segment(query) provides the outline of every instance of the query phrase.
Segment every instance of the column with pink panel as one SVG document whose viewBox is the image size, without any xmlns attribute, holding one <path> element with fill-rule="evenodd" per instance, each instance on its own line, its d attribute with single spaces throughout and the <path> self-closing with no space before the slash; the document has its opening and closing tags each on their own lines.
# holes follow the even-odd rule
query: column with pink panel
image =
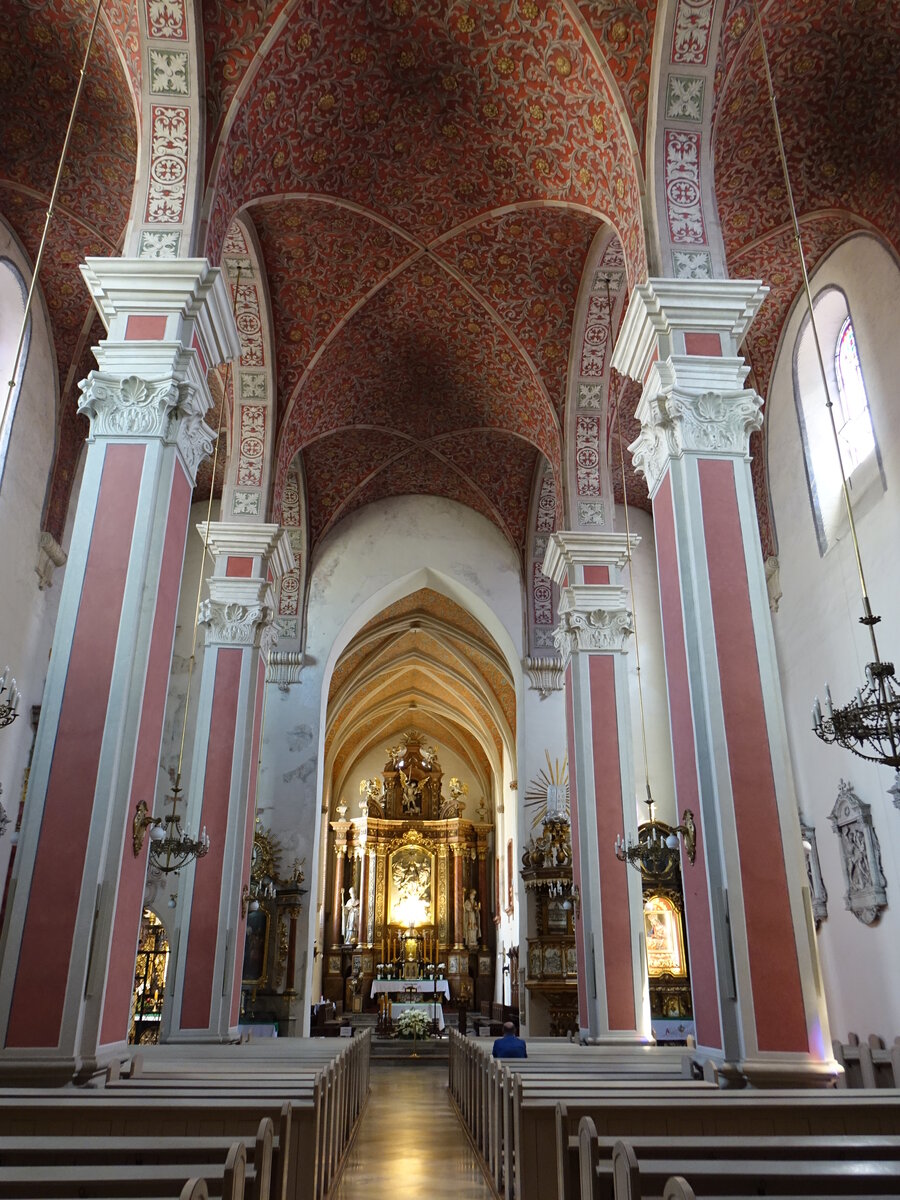
<svg viewBox="0 0 900 1200">
<path fill-rule="evenodd" d="M 109 334 L 94 351 L 99 365 L 82 384 L 80 411 L 91 421 L 88 446 L 29 782 L 29 794 L 9 900 L 0 974 L 0 1077 L 63 1079 L 88 1072 L 124 1046 L 127 1037 L 146 868 L 146 845 L 137 856 L 132 849 L 132 822 L 139 802 L 153 803 L 191 494 L 199 464 L 213 447 L 214 437 L 203 418 L 211 403 L 207 370 L 240 352 L 222 276 L 202 259 L 164 261 L 89 259 L 82 272 Z"/>
<path fill-rule="evenodd" d="M 555 638 L 564 663 L 565 677 L 574 876 L 580 895 L 576 918 L 580 1028 L 583 1035 L 610 1043 L 648 1042 L 650 1035 L 650 1018 L 642 948 L 642 902 L 640 878 L 615 858 L 616 835 L 636 836 L 637 820 L 626 656 L 632 631 L 632 618 L 627 606 L 627 593 L 617 579 L 628 558 L 626 534 L 587 532 L 555 532 L 550 538 L 543 565 L 544 574 L 560 586 L 559 625 Z"/>
<path fill-rule="evenodd" d="M 635 288 L 613 356 L 613 367 L 644 384 L 637 414 L 643 431 L 631 448 L 637 470 L 645 475 L 653 503 L 678 808 L 693 810 L 698 830 L 696 866 L 682 862 L 699 1054 L 715 1058 L 725 1076 L 760 1084 L 828 1080 L 834 1072 L 807 884 L 750 470 L 749 435 L 761 426 L 762 397 L 743 385 L 749 370 L 737 350 L 767 291 L 758 281 L 653 279 Z"/>
<path fill-rule="evenodd" d="M 273 581 L 295 565 L 287 533 L 278 525 L 213 522 L 197 526 L 213 558 L 214 568 L 200 613 L 205 643 L 198 694 L 198 710 L 186 804 L 187 827 L 206 828 L 211 842 L 207 855 L 181 870 L 173 953 L 173 982 L 163 1010 L 163 1039 L 170 1041 L 223 1041 L 234 1037 L 238 1026 L 246 915 L 241 893 L 249 882 L 259 751 L 263 717 L 266 649 L 274 640 Z"/>
</svg>

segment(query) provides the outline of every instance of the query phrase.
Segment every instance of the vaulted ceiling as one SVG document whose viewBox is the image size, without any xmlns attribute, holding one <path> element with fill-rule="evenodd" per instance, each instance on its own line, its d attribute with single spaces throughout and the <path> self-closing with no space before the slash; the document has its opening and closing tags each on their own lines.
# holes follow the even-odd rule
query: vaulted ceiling
<svg viewBox="0 0 900 1200">
<path fill-rule="evenodd" d="M 323 3 L 267 9 L 245 34 L 228 70 L 217 64 L 213 104 L 228 113 L 210 124 L 211 213 L 207 249 L 215 257 L 230 218 L 243 209 L 255 225 L 263 255 L 275 320 L 280 462 L 283 472 L 297 452 L 304 458 L 311 545 L 356 507 L 387 495 L 429 493 L 460 501 L 489 517 L 522 553 L 534 478 L 544 458 L 562 485 L 561 439 L 570 343 L 578 288 L 593 240 L 608 221 L 619 231 L 632 275 L 645 270 L 637 147 L 644 139 L 653 4 L 630 5 L 628 18 L 598 20 L 593 5 L 491 3 L 464 7 L 399 0 L 377 5 Z M 225 30 L 234 27 L 234 6 L 206 4 L 206 14 Z M 218 64 L 227 60 L 225 32 L 209 31 Z M 610 36 L 609 62 L 598 47 Z"/>
<path fill-rule="evenodd" d="M 611 224 L 620 239 L 630 284 L 647 272 L 642 211 L 655 37 L 663 26 L 656 0 L 497 0 L 465 5 L 423 0 L 201 0 L 206 106 L 202 161 L 209 219 L 202 251 L 217 261 L 227 227 L 238 211 L 256 226 L 273 307 L 278 419 L 276 506 L 285 471 L 299 454 L 305 470 L 312 545 L 358 506 L 387 495 L 426 492 L 459 500 L 486 515 L 521 551 L 532 485 L 549 462 L 561 497 L 567 371 L 576 297 L 595 237 Z M 762 0 L 762 14 L 810 265 L 853 229 L 871 229 L 897 242 L 900 14 L 892 0 Z M 59 536 L 85 423 L 75 415 L 75 384 L 92 366 L 89 346 L 101 335 L 76 268 L 87 254 L 117 254 L 132 202 L 143 69 L 136 0 L 105 0 L 41 277 L 53 328 L 61 390 L 60 433 L 44 525 Z M 780 333 L 799 281 L 749 0 L 677 0 L 679 19 L 718 28 L 712 143 L 717 201 L 731 274 L 763 277 L 772 289 L 747 343 L 758 385 L 765 393 Z M 0 0 L 0 102 L 4 114 L 0 161 L 0 209 L 34 258 L 93 8 L 77 0 Z M 762 455 L 757 455 L 758 502 L 766 508 Z M 626 394 L 622 441 L 634 435 Z"/>
<path fill-rule="evenodd" d="M 414 725 L 419 731 L 447 745 L 471 763 L 487 797 L 515 743 L 515 691 L 508 665 L 492 637 L 474 617 L 448 597 L 425 587 L 391 605 L 366 624 L 345 649 L 334 670 L 330 684 L 325 741 L 326 774 L 336 796 L 348 787 L 346 774 L 353 763 L 373 747 Z"/>
</svg>

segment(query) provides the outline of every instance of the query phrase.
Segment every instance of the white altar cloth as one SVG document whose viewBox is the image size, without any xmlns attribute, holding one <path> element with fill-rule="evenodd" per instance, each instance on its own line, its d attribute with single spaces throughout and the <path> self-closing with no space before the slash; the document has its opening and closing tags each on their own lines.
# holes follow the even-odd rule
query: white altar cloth
<svg viewBox="0 0 900 1200">
<path fill-rule="evenodd" d="M 444 1031 L 445 1025 L 442 1007 L 440 1003 L 404 1002 L 391 1002 L 391 1020 L 395 1022 L 402 1012 L 409 1010 L 419 1010 L 424 1011 L 429 1020 L 437 1019 L 438 1030 Z"/>
<path fill-rule="evenodd" d="M 373 998 L 379 993 L 394 993 L 414 990 L 429 996 L 435 991 L 438 996 L 443 995 L 449 1002 L 450 996 L 449 984 L 447 980 L 438 980 L 434 983 L 429 979 L 409 980 L 373 980 L 370 994 Z"/>
</svg>

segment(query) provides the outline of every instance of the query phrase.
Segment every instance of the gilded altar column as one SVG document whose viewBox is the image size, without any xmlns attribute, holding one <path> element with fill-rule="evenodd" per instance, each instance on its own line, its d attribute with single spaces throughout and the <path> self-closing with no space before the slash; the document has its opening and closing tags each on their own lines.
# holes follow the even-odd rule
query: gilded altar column
<svg viewBox="0 0 900 1200">
<path fill-rule="evenodd" d="M 126 1045 L 148 854 L 147 840 L 135 855 L 131 828 L 140 801 L 153 808 L 189 511 L 197 470 L 215 442 L 203 418 L 212 402 L 207 371 L 241 353 L 224 278 L 203 259 L 155 260 L 89 258 L 81 271 L 108 334 L 94 350 L 98 365 L 81 384 L 80 413 L 90 420 L 86 457 L 44 693 L 0 955 L 0 1078 L 25 1073 L 29 1081 L 91 1072 L 99 1057 L 108 1057 Z"/>
<path fill-rule="evenodd" d="M 366 908 L 366 921 L 364 937 L 367 946 L 375 946 L 375 907 L 376 885 L 376 851 L 370 847 L 367 851 L 367 866 L 366 873 L 367 885 Z"/>
<path fill-rule="evenodd" d="M 366 936 L 368 924 L 368 856 L 366 845 L 366 832 L 357 827 L 356 832 L 354 853 L 358 863 L 358 897 L 360 905 L 358 927 L 358 945 L 366 944 Z"/>
<path fill-rule="evenodd" d="M 564 665 L 572 821 L 573 874 L 580 896 L 575 922 L 578 963 L 579 1024 L 583 1034 L 609 1042 L 647 1041 L 650 1036 L 649 998 L 642 957 L 643 915 L 640 874 L 617 859 L 615 852 L 617 834 L 637 840 L 637 819 L 627 659 L 632 619 L 619 575 L 627 560 L 627 535 L 602 532 L 555 532 L 550 537 L 542 571 L 560 586 L 560 624 L 555 637 Z"/>
<path fill-rule="evenodd" d="M 490 910 L 487 869 L 488 847 L 480 844 L 477 851 L 478 857 L 478 882 L 479 894 L 478 898 L 481 905 L 481 948 L 484 952 L 488 949 L 487 940 L 487 932 Z"/>
<path fill-rule="evenodd" d="M 637 412 L 642 432 L 631 448 L 637 471 L 645 475 L 652 500 L 678 808 L 692 810 L 697 830 L 696 862 L 682 864 L 698 1051 L 721 1062 L 722 1068 L 762 1086 L 833 1075 L 827 1017 L 820 985 L 811 911 L 750 469 L 749 438 L 762 424 L 760 395 L 743 385 L 749 370 L 737 350 L 767 291 L 758 281 L 652 279 L 634 289 L 611 364 L 644 386 Z"/>
<path fill-rule="evenodd" d="M 464 927 L 464 871 L 466 848 L 460 844 L 453 844 L 451 848 L 453 856 L 453 927 L 454 949 L 461 950 L 465 948 Z"/>
</svg>

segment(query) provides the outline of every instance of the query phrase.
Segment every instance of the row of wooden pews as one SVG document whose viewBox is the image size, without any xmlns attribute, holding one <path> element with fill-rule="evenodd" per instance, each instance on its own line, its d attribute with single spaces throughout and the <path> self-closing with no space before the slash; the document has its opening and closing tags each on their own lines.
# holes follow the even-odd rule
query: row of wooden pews
<svg viewBox="0 0 900 1200">
<path fill-rule="evenodd" d="M 452 1035 L 450 1093 L 499 1194 L 506 1200 L 599 1200 L 653 1197 L 784 1195 L 900 1195 L 900 1091 L 881 1089 L 876 1093 L 812 1089 L 720 1091 L 711 1080 L 696 1080 L 690 1062 L 674 1047 L 581 1047 L 557 1041 L 529 1040 L 527 1060 L 492 1061 L 489 1044 Z"/>
<path fill-rule="evenodd" d="M 845 1044 L 836 1039 L 833 1043 L 833 1053 L 836 1061 L 845 1069 L 838 1081 L 838 1086 L 848 1088 L 894 1088 L 900 1086 L 900 1038 L 895 1038 L 892 1046 L 886 1045 L 885 1039 L 878 1035 L 869 1035 L 867 1042 L 861 1042 L 857 1034 L 851 1032 Z"/>
<path fill-rule="evenodd" d="M 112 1065 L 105 1080 L 88 1087 L 0 1089 L 0 1198 L 132 1197 L 246 1200 L 324 1200 L 340 1169 L 368 1096 L 371 1035 L 367 1030 L 351 1040 L 266 1039 L 241 1045 L 188 1045 L 140 1048 L 130 1059 Z"/>
</svg>

